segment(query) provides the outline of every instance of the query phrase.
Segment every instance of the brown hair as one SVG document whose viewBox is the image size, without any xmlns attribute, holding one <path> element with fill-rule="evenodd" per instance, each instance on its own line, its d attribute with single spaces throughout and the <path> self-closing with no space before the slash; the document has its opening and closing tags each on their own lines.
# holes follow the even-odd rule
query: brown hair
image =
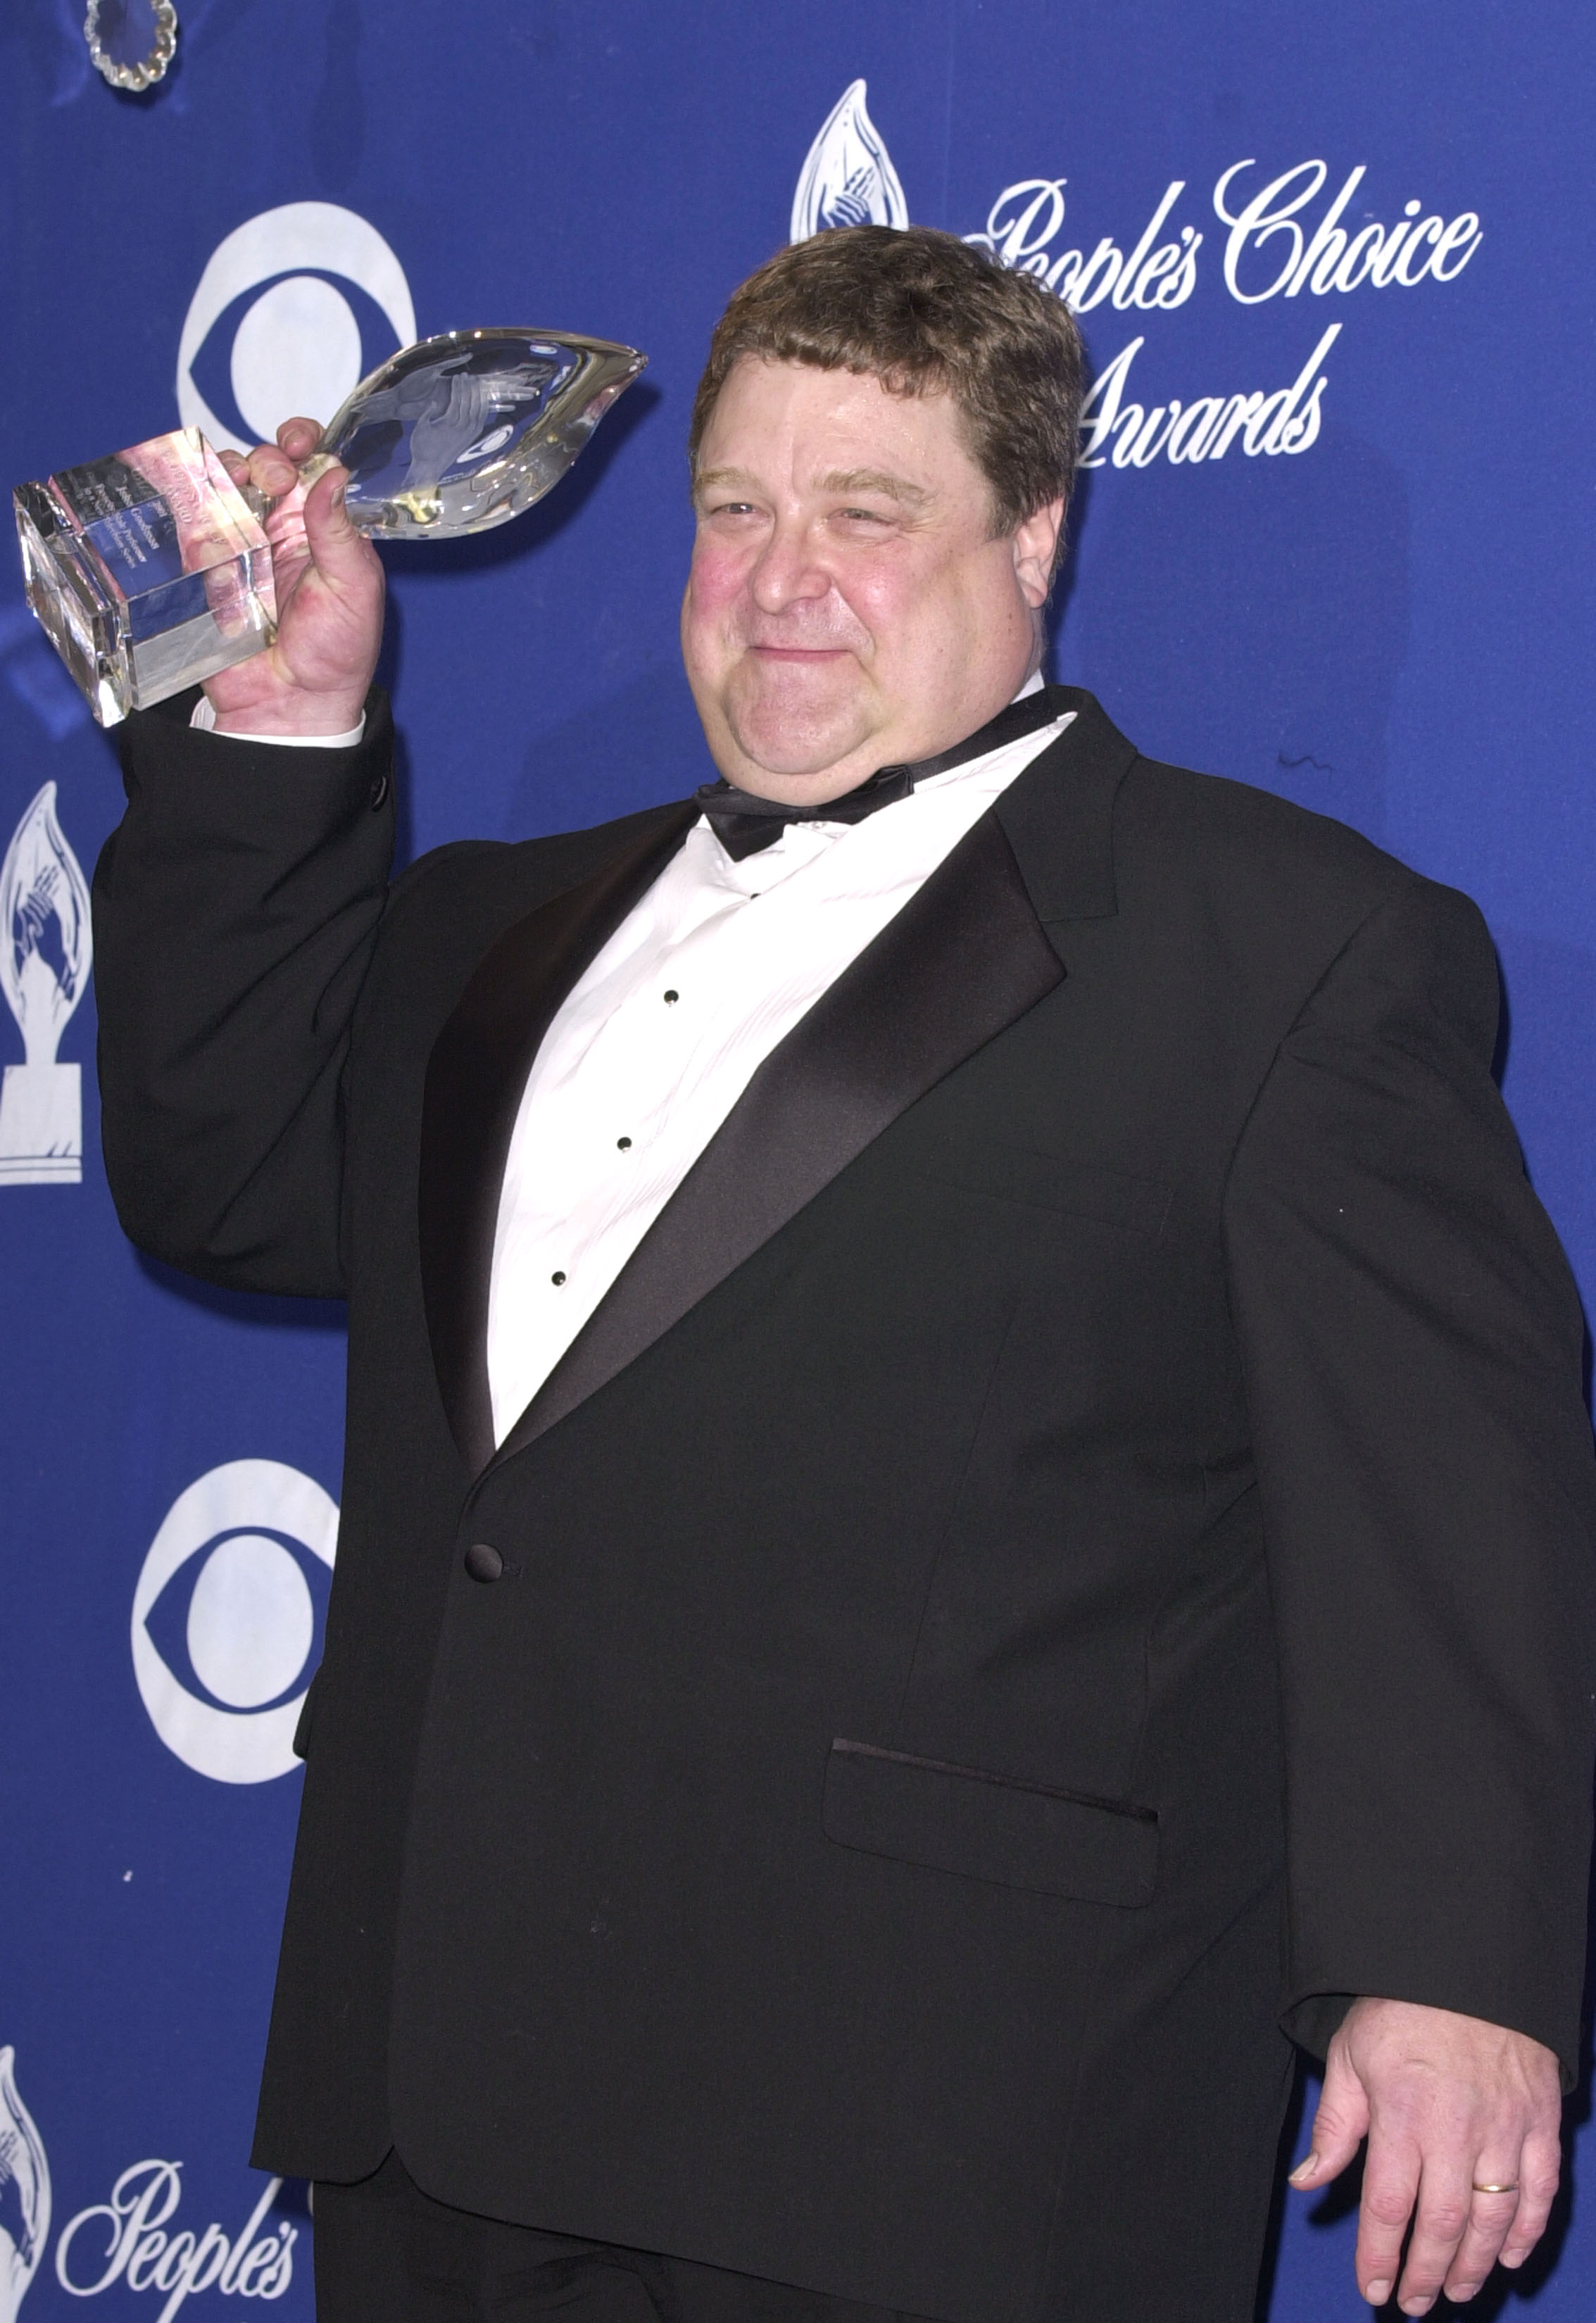
<svg viewBox="0 0 1596 2323">
<path fill-rule="evenodd" d="M 733 366 L 745 356 L 876 375 L 894 394 L 949 393 L 963 420 L 972 454 L 992 486 L 995 531 L 1007 532 L 1040 507 L 1070 493 L 1086 370 L 1080 335 L 1067 306 L 1032 277 L 1006 268 L 982 250 L 939 230 L 866 225 L 829 229 L 778 252 L 736 289 L 714 331 L 692 413 L 688 446 L 693 469 L 718 397 Z"/>
</svg>

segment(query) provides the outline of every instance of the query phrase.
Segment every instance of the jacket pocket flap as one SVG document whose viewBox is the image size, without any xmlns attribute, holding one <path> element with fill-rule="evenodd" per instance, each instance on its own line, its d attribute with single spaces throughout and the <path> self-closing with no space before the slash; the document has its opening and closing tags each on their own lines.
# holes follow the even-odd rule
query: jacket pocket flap
<svg viewBox="0 0 1596 2323">
<path fill-rule="evenodd" d="M 1078 1900 L 1123 1906 L 1143 1905 L 1153 1894 L 1159 1844 L 1158 1819 L 1153 1810 L 1106 1801 L 839 1739 L 829 1756 L 822 1814 L 824 1832 L 844 1846 L 983 1880 Z"/>
</svg>

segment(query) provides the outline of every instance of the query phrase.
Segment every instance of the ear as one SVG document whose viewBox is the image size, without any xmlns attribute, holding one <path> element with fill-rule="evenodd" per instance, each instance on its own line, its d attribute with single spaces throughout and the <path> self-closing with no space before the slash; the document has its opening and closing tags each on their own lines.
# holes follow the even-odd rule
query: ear
<svg viewBox="0 0 1596 2323">
<path fill-rule="evenodd" d="M 1063 523 L 1065 502 L 1062 497 L 1042 505 L 1021 521 L 1011 536 L 1016 578 L 1028 605 L 1036 611 L 1047 602 L 1053 577 L 1055 557 Z"/>
</svg>

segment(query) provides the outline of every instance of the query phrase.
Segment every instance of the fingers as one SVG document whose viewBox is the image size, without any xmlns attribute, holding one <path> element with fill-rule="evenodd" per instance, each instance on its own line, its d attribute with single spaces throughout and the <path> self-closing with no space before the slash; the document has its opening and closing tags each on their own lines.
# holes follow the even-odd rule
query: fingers
<svg viewBox="0 0 1596 2323">
<path fill-rule="evenodd" d="M 271 446 L 261 445 L 255 448 L 249 455 L 247 464 L 250 481 L 268 498 L 278 499 L 291 491 L 298 482 L 298 470 L 295 462 L 280 450 Z"/>
<path fill-rule="evenodd" d="M 298 464 L 310 456 L 320 441 L 322 431 L 317 422 L 301 416 L 285 421 L 278 429 L 276 445 L 258 445 L 247 455 L 225 447 L 218 455 L 234 483 L 252 482 L 269 498 L 280 498 L 293 489 L 298 478 Z"/>
<path fill-rule="evenodd" d="M 1559 2180 L 1561 2153 L 1555 2134 L 1532 2129 L 1516 2153 L 1512 2134 L 1483 2145 L 1467 2135 L 1438 2135 L 1433 2121 L 1419 2134 L 1411 2120 L 1395 2135 L 1382 2132 L 1377 2117 L 1366 2164 L 1355 2268 L 1360 2289 L 1371 2306 L 1381 2306 L 1391 2295 L 1393 2283 L 1401 2312 L 1415 2318 L 1427 2314 L 1443 2289 L 1452 2301 L 1463 2305 L 1478 2293 L 1499 2258 L 1510 2267 L 1523 2263 L 1545 2229 Z M 1412 2230 L 1398 2282 L 1398 2263 L 1409 2219 Z"/>
<path fill-rule="evenodd" d="M 1299 2190 L 1316 2190 L 1330 2182 L 1353 2162 L 1369 2125 L 1369 2107 L 1365 2091 L 1347 2061 L 1345 2046 L 1337 2041 L 1331 2043 L 1323 2089 L 1313 2127 L 1310 2153 L 1290 2175 L 1289 2183 Z"/>
<path fill-rule="evenodd" d="M 348 473 L 335 465 L 277 510 L 268 527 L 279 583 L 279 624 L 274 662 L 297 695 L 294 714 L 298 719 L 313 702 L 317 720 L 337 719 L 322 730 L 344 731 L 357 722 L 377 659 L 382 634 L 384 577 L 381 562 L 371 542 L 352 524 L 343 501 Z M 281 546 L 275 528 L 281 519 Z"/>
<path fill-rule="evenodd" d="M 294 462 L 277 447 L 261 445 L 246 455 L 225 447 L 217 454 L 234 484 L 254 486 L 267 500 L 277 500 L 292 491 L 298 480 L 298 470 Z"/>
<path fill-rule="evenodd" d="M 1513 2187 L 1520 2185 L 1518 2162 L 1500 2159 L 1491 2164 L 1481 2162 L 1476 2171 L 1477 2182 L 1469 2189 L 1469 2214 L 1465 2229 L 1443 2278 L 1447 2296 L 1460 2304 L 1475 2296 L 1497 2260 L 1520 2206 L 1521 2192 L 1481 2193 L 1479 2185 Z"/>
<path fill-rule="evenodd" d="M 301 416 L 290 418 L 280 425 L 277 431 L 277 444 L 289 458 L 297 464 L 309 457 L 320 442 L 322 431 L 318 422 Z"/>
<path fill-rule="evenodd" d="M 382 586 L 381 565 L 369 541 L 352 523 L 344 502 L 349 473 L 336 465 L 317 480 L 304 500 L 303 520 L 311 555 L 318 570 L 331 585 L 362 601 L 373 595 L 380 601 Z"/>
<path fill-rule="evenodd" d="M 1440 2171 L 1424 2172 L 1410 2248 L 1398 2298 L 1404 2312 L 1416 2317 L 1426 2313 L 1442 2288 L 1454 2303 L 1464 2304 L 1477 2295 L 1494 2264 L 1521 2265 L 1545 2229 L 1560 2176 L 1560 2153 L 1554 2143 L 1532 2136 L 1517 2157 L 1487 2151 L 1476 2161 L 1469 2181 Z"/>
<path fill-rule="evenodd" d="M 1315 2124 L 1314 2152 L 1291 2180 L 1303 2188 L 1324 2184 L 1349 2160 L 1349 2141 L 1365 2130 L 1367 2148 L 1354 2266 L 1362 2296 L 1377 2308 L 1395 2296 L 1406 2316 L 1426 2316 L 1443 2289 L 1459 2303 L 1474 2297 L 1499 2257 L 1509 2266 L 1522 2263 L 1545 2228 L 1558 2181 L 1560 2101 L 1557 2061 L 1541 2043 L 1509 2028 L 1422 2005 L 1365 1997 L 1354 2002 L 1330 2047 L 1323 2102 Z"/>
<path fill-rule="evenodd" d="M 320 431 L 308 420 L 284 423 L 277 445 L 258 445 L 248 455 L 225 454 L 229 473 L 275 502 L 265 520 L 276 592 L 277 638 L 268 651 L 226 676 L 227 699 L 216 702 L 219 731 L 229 719 L 247 731 L 285 734 L 344 733 L 357 725 L 381 647 L 385 585 L 381 564 L 371 544 L 350 520 L 344 499 L 350 477 L 335 464 L 308 486 L 290 453 L 313 450 Z"/>
<path fill-rule="evenodd" d="M 1518 2169 L 1519 2192 L 1516 2213 L 1500 2252 L 1500 2263 L 1510 2269 L 1522 2265 L 1544 2233 L 1560 2181 L 1562 2155 L 1557 2137 L 1537 2130 L 1525 2139 Z M 1473 2174 L 1483 2182 L 1495 2182 L 1491 2173 L 1481 2168 Z"/>
<path fill-rule="evenodd" d="M 1361 2295 L 1372 2308 L 1388 2303 L 1399 2277 L 1403 2245 L 1420 2190 L 1421 2164 L 1418 2145 L 1408 2138 L 1399 2142 L 1371 2135 L 1365 2165 L 1353 2271 Z M 1461 2210 L 1446 2256 L 1454 2248 L 1466 2215 L 1466 2201 Z M 1423 2307 L 1404 2311 L 1424 2312 Z"/>
<path fill-rule="evenodd" d="M 1481 2196 L 1473 2194 L 1470 2181 L 1449 2155 L 1445 2162 L 1426 2168 L 1419 2189 L 1411 2241 L 1397 2295 L 1402 2313 L 1415 2318 L 1426 2315 L 1451 2274 L 1477 2290 L 1492 2263 L 1517 2207 L 1518 2195 Z M 1516 2167 L 1504 2177 L 1482 2182 L 1515 2184 Z"/>
</svg>

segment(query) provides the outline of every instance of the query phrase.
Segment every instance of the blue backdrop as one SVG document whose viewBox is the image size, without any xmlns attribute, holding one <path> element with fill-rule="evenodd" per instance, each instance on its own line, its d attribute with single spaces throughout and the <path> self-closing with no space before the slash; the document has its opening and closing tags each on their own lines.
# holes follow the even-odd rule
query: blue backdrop
<svg viewBox="0 0 1596 2323">
<path fill-rule="evenodd" d="M 18 482 L 194 419 L 226 441 L 331 404 L 399 340 L 460 324 L 556 324 L 637 343 L 653 361 L 569 482 L 531 516 L 476 543 L 389 551 L 393 613 L 384 664 L 406 739 L 404 847 L 585 824 L 687 790 L 707 773 L 674 640 L 689 533 L 681 445 L 708 330 L 728 290 L 790 234 L 867 216 L 979 234 L 1079 305 L 1099 382 L 1052 674 L 1089 685 L 1145 749 L 1268 786 L 1335 814 L 1482 904 L 1500 945 L 1511 1009 L 1505 1083 L 1535 1176 L 1589 1295 L 1596 1283 L 1591 1169 L 1596 801 L 1591 800 L 1589 97 L 1596 26 L 1571 0 L 1530 11 L 1485 0 L 811 0 L 802 11 L 616 0 L 184 0 L 178 64 L 145 97 L 117 96 L 89 68 L 76 0 L 11 0 L 1 37 L 1 480 Z M 210 1293 L 136 1257 L 118 1234 L 98 1156 L 91 975 L 80 882 L 121 805 L 112 755 L 25 613 L 15 568 L 0 583 L 0 1038 L 8 1073 L 0 1116 L 0 1408 L 5 1410 L 4 1918 L 0 1932 L 0 2323 L 76 2313 L 74 2292 L 149 2323 L 252 2296 L 312 2313 L 305 2191 L 252 2174 L 244 2162 L 298 1792 L 283 1740 L 316 1657 L 340 1465 L 342 1313 Z M 1287 2215 L 1271 2291 L 1275 2323 L 1356 2316 L 1350 2214 L 1340 2196 Z M 1544 2254 L 1515 2291 L 1547 2323 L 1596 2312 L 1595 2135 Z"/>
</svg>

